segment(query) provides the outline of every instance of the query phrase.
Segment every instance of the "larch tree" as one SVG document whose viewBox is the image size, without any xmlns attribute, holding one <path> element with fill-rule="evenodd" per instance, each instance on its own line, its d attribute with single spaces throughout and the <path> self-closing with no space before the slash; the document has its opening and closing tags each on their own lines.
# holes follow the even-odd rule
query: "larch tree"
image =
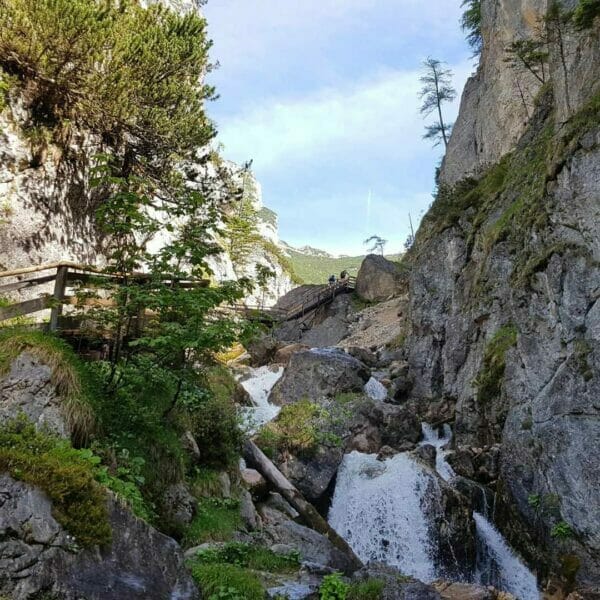
<svg viewBox="0 0 600 600">
<path fill-rule="evenodd" d="M 447 102 L 452 102 L 456 97 L 456 91 L 452 85 L 452 71 L 444 67 L 444 63 L 436 59 L 429 57 L 423 64 L 423 74 L 420 79 L 423 86 L 420 93 L 420 97 L 423 101 L 420 111 L 422 115 L 427 116 L 433 113 L 437 113 L 437 119 L 432 125 L 426 125 L 426 133 L 423 138 L 434 141 L 434 147 L 443 142 L 446 148 L 452 128 L 452 124 L 445 122 L 443 116 L 442 105 Z"/>
</svg>

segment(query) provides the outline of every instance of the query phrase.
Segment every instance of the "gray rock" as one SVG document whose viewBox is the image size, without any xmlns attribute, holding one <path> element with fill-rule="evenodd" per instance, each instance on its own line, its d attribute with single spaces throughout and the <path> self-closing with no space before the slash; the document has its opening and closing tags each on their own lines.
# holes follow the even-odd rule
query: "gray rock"
<svg viewBox="0 0 600 600">
<path fill-rule="evenodd" d="M 135 517 L 117 501 L 109 500 L 109 515 L 113 533 L 113 541 L 109 547 L 72 551 L 72 540 L 52 515 L 52 504 L 39 489 L 0 474 L 0 571 L 4 575 L 0 580 L 0 594 L 8 595 L 15 600 L 24 600 L 43 593 L 55 595 L 66 600 L 119 600 L 123 598 L 154 600 L 174 599 L 195 600 L 201 598 L 184 566 L 182 552 L 176 542 Z"/>
<path fill-rule="evenodd" d="M 279 548 L 288 547 L 298 551 L 302 561 L 316 564 L 325 567 L 348 573 L 353 572 L 353 567 L 348 557 L 340 551 L 324 536 L 315 531 L 290 520 L 285 514 L 261 504 L 259 509 L 263 524 L 263 533 L 270 541 L 271 549 L 275 544 Z"/>
<path fill-rule="evenodd" d="M 309 399 L 315 401 L 321 401 L 344 392 L 362 392 L 365 384 L 370 376 L 370 371 L 364 364 L 339 349 L 329 348 L 298 352 L 292 355 L 288 366 L 283 376 L 274 387 L 271 393 L 270 401 L 279 405 L 289 404 L 302 399 Z"/>
<path fill-rule="evenodd" d="M 418 442 L 421 436 L 421 425 L 419 420 L 415 414 L 413 408 L 406 406 L 396 406 L 381 402 L 376 402 L 365 406 L 363 413 L 368 419 L 379 431 L 383 445 L 388 445 L 394 448 L 398 448 L 407 442 L 412 443 Z"/>
<path fill-rule="evenodd" d="M 376 563 L 372 563 L 354 574 L 352 580 L 354 582 L 363 582 L 373 579 L 384 582 L 384 588 L 381 596 L 381 600 L 441 600 L 441 596 L 434 588 L 409 577 L 407 577 L 391 567 Z"/>
<path fill-rule="evenodd" d="M 282 345 L 277 339 L 270 335 L 264 334 L 245 344 L 246 349 L 250 355 L 251 359 L 251 364 L 256 367 L 262 366 L 271 363 L 274 359 L 277 352 Z"/>
<path fill-rule="evenodd" d="M 349 346 L 351 347 L 345 348 L 346 352 L 360 361 L 370 368 L 373 368 L 377 366 L 378 361 L 377 357 L 374 353 L 367 349 L 356 346 Z"/>
<path fill-rule="evenodd" d="M 61 409 L 61 400 L 52 381 L 52 370 L 39 359 L 28 352 L 24 352 L 13 361 L 8 375 L 0 379 L 0 423 L 16 418 L 19 414 L 24 414 L 38 427 L 45 427 L 57 434 L 64 437 L 69 437 L 70 432 Z"/>
<path fill-rule="evenodd" d="M 183 528 L 191 522 L 196 513 L 197 501 L 188 488 L 185 483 L 171 484 L 164 492 L 162 500 L 162 514 L 169 524 L 179 529 Z"/>
<path fill-rule="evenodd" d="M 428 444 L 424 444 L 415 449 L 413 453 L 416 457 L 432 468 L 435 468 L 436 458 L 437 451 L 435 447 Z"/>
<path fill-rule="evenodd" d="M 260 527 L 260 520 L 252 500 L 252 497 L 248 491 L 244 490 L 241 494 L 240 499 L 240 515 L 244 525 L 248 531 L 254 531 Z"/>
<path fill-rule="evenodd" d="M 397 265 L 381 256 L 372 254 L 364 259 L 357 276 L 356 287 L 356 292 L 360 298 L 370 302 L 379 302 L 391 299 L 399 294 L 403 287 L 403 281 L 401 274 Z"/>
</svg>

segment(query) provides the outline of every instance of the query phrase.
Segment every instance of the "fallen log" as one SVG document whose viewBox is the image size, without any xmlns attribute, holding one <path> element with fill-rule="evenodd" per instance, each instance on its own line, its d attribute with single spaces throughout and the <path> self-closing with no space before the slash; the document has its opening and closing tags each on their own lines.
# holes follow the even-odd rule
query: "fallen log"
<svg viewBox="0 0 600 600">
<path fill-rule="evenodd" d="M 308 501 L 304 498 L 300 492 L 281 472 L 273 463 L 251 440 L 247 440 L 244 445 L 244 458 L 249 465 L 259 471 L 291 505 L 301 516 L 309 527 L 327 537 L 334 546 L 349 557 L 353 566 L 358 570 L 363 564 L 345 540 L 337 533 Z"/>
</svg>

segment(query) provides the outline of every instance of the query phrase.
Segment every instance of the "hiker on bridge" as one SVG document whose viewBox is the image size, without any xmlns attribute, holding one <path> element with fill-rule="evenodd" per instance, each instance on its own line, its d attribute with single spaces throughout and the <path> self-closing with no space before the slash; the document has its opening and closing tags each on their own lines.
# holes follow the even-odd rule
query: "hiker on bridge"
<svg viewBox="0 0 600 600">
<path fill-rule="evenodd" d="M 334 274 L 333 274 L 329 277 L 328 281 L 330 286 L 331 286 L 335 285 L 336 281 L 336 278 Z"/>
<path fill-rule="evenodd" d="M 349 275 L 348 271 L 347 270 L 343 270 L 340 275 L 340 281 L 344 281 L 348 279 Z"/>
</svg>

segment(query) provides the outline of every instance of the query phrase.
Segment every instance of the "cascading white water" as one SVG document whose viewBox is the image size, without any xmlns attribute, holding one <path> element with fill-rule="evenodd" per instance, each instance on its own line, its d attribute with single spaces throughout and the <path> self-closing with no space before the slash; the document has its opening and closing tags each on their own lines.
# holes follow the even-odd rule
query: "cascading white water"
<svg viewBox="0 0 600 600">
<path fill-rule="evenodd" d="M 339 471 L 333 499 L 329 514 L 329 522 L 348 543 L 363 562 L 378 561 L 398 568 L 401 572 L 427 582 L 432 581 L 436 576 L 433 558 L 434 554 L 427 521 L 422 506 L 423 497 L 427 489 L 427 477 L 422 466 L 405 452 L 383 461 L 377 460 L 376 456 L 353 452 L 345 456 Z"/>
<path fill-rule="evenodd" d="M 477 582 L 486 585 L 492 585 L 499 589 L 512 593 L 518 600 L 539 600 L 540 596 L 537 586 L 536 578 L 523 563 L 514 552 L 503 537 L 488 519 L 479 513 L 475 512 L 473 514 L 476 525 L 479 545 L 478 552 L 478 561 L 476 577 Z"/>
<path fill-rule="evenodd" d="M 486 516 L 474 511 L 473 516 L 476 524 L 477 542 L 477 565 L 475 578 L 476 582 L 485 585 L 490 585 L 513 594 L 518 600 L 539 600 L 540 595 L 538 590 L 535 576 L 518 557 L 500 533 Z M 445 482 L 457 475 L 445 459 L 449 451 L 446 449 L 452 438 L 452 429 L 445 423 L 442 436 L 438 429 L 426 423 L 422 423 L 422 429 L 424 438 L 420 445 L 430 444 L 436 447 L 436 469 Z"/>
<path fill-rule="evenodd" d="M 422 423 L 423 440 L 418 445 L 433 445 L 436 449 L 436 469 L 438 473 L 446 482 L 456 475 L 452 468 L 446 460 L 446 456 L 450 451 L 446 449 L 452 439 L 452 430 L 448 424 L 444 424 L 443 429 L 443 435 L 440 435 L 439 429 L 432 426 L 426 423 Z"/>
<path fill-rule="evenodd" d="M 385 400 L 387 397 L 387 390 L 383 384 L 378 380 L 375 377 L 371 377 L 365 385 L 364 390 L 368 397 L 372 399 L 372 400 L 381 401 Z"/>
<path fill-rule="evenodd" d="M 280 411 L 280 407 L 270 403 L 268 400 L 271 390 L 283 374 L 285 368 L 281 367 L 264 366 L 259 368 L 249 370 L 248 375 L 241 380 L 241 384 L 248 393 L 254 405 L 251 407 L 243 407 L 241 411 L 245 426 L 249 433 L 254 433 L 263 425 L 274 419 Z"/>
</svg>

